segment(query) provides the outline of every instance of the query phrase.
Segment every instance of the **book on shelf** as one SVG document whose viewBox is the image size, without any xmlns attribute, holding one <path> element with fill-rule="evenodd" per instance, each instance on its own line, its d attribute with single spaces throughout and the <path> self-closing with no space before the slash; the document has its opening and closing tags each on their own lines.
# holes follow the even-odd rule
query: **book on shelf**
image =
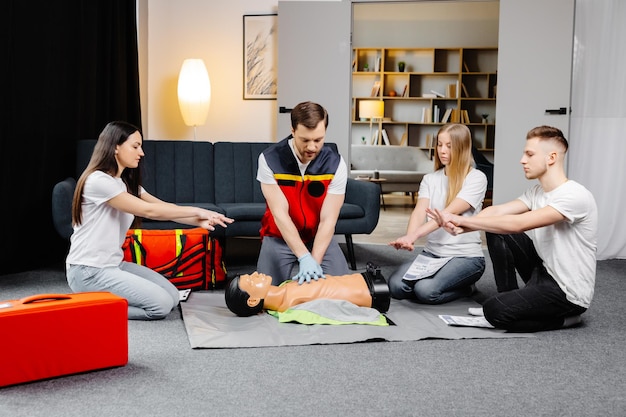
<svg viewBox="0 0 626 417">
<path fill-rule="evenodd" d="M 464 60 L 463 62 L 463 67 L 465 72 L 470 72 L 467 64 Z"/>
<path fill-rule="evenodd" d="M 381 59 L 380 55 L 378 55 L 375 60 L 374 69 L 375 72 L 379 72 L 381 69 Z"/>
<path fill-rule="evenodd" d="M 374 145 L 378 145 L 379 134 L 379 130 L 377 127 L 373 133 L 371 140 L 371 144 Z"/>
<path fill-rule="evenodd" d="M 425 139 L 425 146 L 428 150 L 429 149 L 433 148 L 433 136 L 431 133 L 427 133 Z M 414 261 L 414 265 L 417 261 L 418 263 L 417 259 Z M 423 256 L 422 254 L 421 256 Z M 416 277 L 415 279 L 417 279 Z"/>
<path fill-rule="evenodd" d="M 456 84 L 448 84 L 446 87 L 446 97 L 449 98 L 455 98 L 457 97 Z"/>
<path fill-rule="evenodd" d="M 467 110 L 462 110 L 461 113 L 461 123 L 470 123 L 469 115 Z"/>
<path fill-rule="evenodd" d="M 383 127 L 382 132 L 382 137 L 383 141 L 386 145 L 390 145 L 390 141 L 386 130 Z"/>
<path fill-rule="evenodd" d="M 435 97 L 445 98 L 444 94 L 441 93 L 435 90 L 430 90 L 430 93 L 435 95 Z M 423 96 L 425 97 L 428 93 L 427 93 Z"/>
<path fill-rule="evenodd" d="M 452 113 L 452 109 L 449 108 L 448 110 L 447 108 L 442 118 L 441 122 L 443 123 L 447 123 L 450 119 L 450 117 Z"/>
<path fill-rule="evenodd" d="M 371 92 L 370 96 L 372 97 L 376 97 L 379 95 L 380 85 L 380 81 L 376 80 L 378 81 L 374 81 Z"/>
<path fill-rule="evenodd" d="M 468 91 L 464 83 L 461 84 L 463 93 L 465 97 L 470 97 L 468 93 Z"/>
<path fill-rule="evenodd" d="M 404 132 L 401 138 L 400 143 L 399 145 L 402 146 L 406 144 L 407 140 L 408 137 L 407 132 Z"/>
<path fill-rule="evenodd" d="M 457 109 L 452 109 L 451 115 L 450 118 L 450 122 L 455 123 L 459 123 L 460 121 L 460 111 Z"/>
<path fill-rule="evenodd" d="M 422 114 L 421 123 L 432 123 L 432 110 L 429 106 L 428 108 L 424 107 L 426 108 L 422 108 Z"/>
<path fill-rule="evenodd" d="M 438 105 L 435 105 L 433 111 L 433 115 L 432 122 L 435 123 L 439 123 L 440 117 L 440 109 Z"/>
<path fill-rule="evenodd" d="M 402 93 L 400 96 L 403 97 L 408 97 L 408 84 L 405 84 L 403 88 Z"/>
</svg>

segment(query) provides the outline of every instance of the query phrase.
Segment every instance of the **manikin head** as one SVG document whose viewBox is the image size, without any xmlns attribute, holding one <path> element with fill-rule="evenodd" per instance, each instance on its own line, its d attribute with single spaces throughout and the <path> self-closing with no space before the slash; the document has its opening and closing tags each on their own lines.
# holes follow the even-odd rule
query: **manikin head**
<svg viewBox="0 0 626 417">
<path fill-rule="evenodd" d="M 228 308 L 238 316 L 245 317 L 256 315 L 263 310 L 263 300 L 266 296 L 271 286 L 272 279 L 269 275 L 254 273 L 237 276 L 230 280 L 225 291 L 225 299 Z"/>
</svg>

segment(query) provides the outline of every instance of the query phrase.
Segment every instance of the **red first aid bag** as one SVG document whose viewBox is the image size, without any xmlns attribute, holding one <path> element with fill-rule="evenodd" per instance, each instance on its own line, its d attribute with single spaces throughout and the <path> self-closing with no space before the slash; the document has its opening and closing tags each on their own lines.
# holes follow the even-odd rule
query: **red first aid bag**
<svg viewBox="0 0 626 417">
<path fill-rule="evenodd" d="M 163 275 L 179 289 L 206 290 L 217 288 L 226 281 L 226 270 L 222 260 L 222 249 L 218 240 L 210 237 L 208 231 L 202 228 L 194 228 L 190 229 L 153 230 L 143 229 L 130 229 L 127 233 L 126 240 L 123 246 L 124 260 L 146 266 Z"/>
<path fill-rule="evenodd" d="M 0 327 L 4 336 L 0 358 L 0 387 L 49 378 L 106 368 L 126 365 L 128 360 L 128 304 L 125 299 L 108 292 L 87 292 L 70 294 L 39 294 L 16 300 L 0 301 Z"/>
</svg>

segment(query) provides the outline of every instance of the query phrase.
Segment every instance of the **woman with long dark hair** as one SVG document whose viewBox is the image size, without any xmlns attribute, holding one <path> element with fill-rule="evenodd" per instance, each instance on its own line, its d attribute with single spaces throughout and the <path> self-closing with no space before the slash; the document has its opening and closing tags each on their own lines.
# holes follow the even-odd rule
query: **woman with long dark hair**
<svg viewBox="0 0 626 417">
<path fill-rule="evenodd" d="M 126 299 L 129 305 L 127 318 L 147 320 L 164 318 L 179 302 L 179 291 L 163 276 L 147 267 L 124 261 L 122 247 L 127 231 L 136 217 L 158 220 L 168 220 L 213 230 L 216 224 L 226 227 L 233 220 L 217 212 L 190 206 L 180 206 L 162 201 L 150 194 L 141 186 L 142 136 L 138 129 L 129 123 L 117 121 L 108 124 L 100 134 L 89 163 L 77 182 L 72 208 L 72 219 L 74 230 L 66 263 L 67 277 L 70 288 L 75 292 L 96 291 L 108 291 Z"/>
</svg>

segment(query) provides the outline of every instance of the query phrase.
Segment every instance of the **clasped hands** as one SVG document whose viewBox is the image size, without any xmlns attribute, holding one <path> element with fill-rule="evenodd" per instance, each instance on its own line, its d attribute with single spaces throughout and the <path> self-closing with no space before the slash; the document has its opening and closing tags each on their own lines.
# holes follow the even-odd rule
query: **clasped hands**
<svg viewBox="0 0 626 417">
<path fill-rule="evenodd" d="M 429 218 L 436 222 L 441 227 L 449 233 L 455 236 L 464 233 L 466 230 L 459 226 L 459 223 L 461 216 L 456 215 L 437 209 L 426 208 L 426 213 Z"/>
<path fill-rule="evenodd" d="M 317 281 L 320 278 L 325 278 L 322 268 L 312 256 L 310 253 L 308 253 L 298 258 L 299 264 L 299 273 L 292 278 L 293 282 L 297 280 L 299 285 L 300 285 L 306 280 L 307 283 L 313 279 Z"/>
<path fill-rule="evenodd" d="M 455 215 L 438 209 L 434 209 L 426 208 L 426 213 L 428 217 L 434 221 L 441 227 L 449 233 L 456 236 L 457 235 L 465 232 L 465 229 L 459 226 L 459 222 L 460 216 Z M 402 249 L 410 251 L 414 251 L 414 246 L 415 236 L 411 237 L 408 234 L 389 243 L 389 245 L 399 250 Z"/>
</svg>

